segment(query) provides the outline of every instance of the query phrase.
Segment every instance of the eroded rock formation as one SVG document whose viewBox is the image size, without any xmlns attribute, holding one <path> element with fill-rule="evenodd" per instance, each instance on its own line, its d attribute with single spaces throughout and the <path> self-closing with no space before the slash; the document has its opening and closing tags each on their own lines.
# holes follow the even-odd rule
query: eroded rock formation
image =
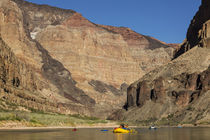
<svg viewBox="0 0 210 140">
<path fill-rule="evenodd" d="M 73 113 L 96 116 L 105 118 L 113 111 L 122 107 L 126 99 L 125 92 L 127 85 L 141 77 L 147 72 L 169 62 L 173 56 L 174 47 L 151 37 L 141 35 L 128 28 L 107 26 L 100 25 L 93 23 L 86 19 L 80 14 L 72 10 L 66 10 L 45 5 L 37 5 L 21 0 L 3 0 L 0 4 L 0 32 L 2 40 L 9 50 L 8 53 L 13 54 L 7 59 L 13 58 L 15 59 L 2 64 L 4 72 L 0 75 L 6 78 L 11 84 L 6 84 L 3 79 L 1 85 L 4 102 L 13 100 L 13 103 L 26 108 L 31 108 L 44 111 L 48 108 L 52 107 L 51 111 L 62 113 Z M 145 85 L 139 90 L 146 93 L 149 88 Z M 6 53 L 2 54 L 2 62 L 6 61 L 5 57 Z M 46 102 L 45 110 L 40 106 Z M 137 104 L 142 104 L 141 96 Z M 7 92 L 12 96 L 5 98 Z M 11 64 L 12 68 L 6 69 Z M 7 85 L 5 91 L 3 85 Z M 20 87 L 21 91 L 16 94 Z M 18 66 L 19 65 L 23 66 L 23 68 Z"/>
<path fill-rule="evenodd" d="M 175 57 L 178 57 L 166 65 L 159 67 L 145 75 L 137 81 L 130 85 L 127 92 L 127 102 L 124 106 L 126 110 L 118 110 L 109 117 L 111 119 L 117 119 L 139 123 L 148 125 L 153 123 L 169 125 L 175 125 L 187 123 L 202 124 L 208 124 L 210 121 L 210 107 L 209 109 L 210 101 L 210 60 L 209 37 L 209 33 L 210 7 L 210 1 L 203 0 L 199 10 L 192 21 L 187 34 L 187 38 L 178 52 L 177 52 Z"/>
<path fill-rule="evenodd" d="M 125 106 L 124 106 L 126 110 L 119 110 L 110 116 L 109 119 L 117 119 L 139 123 L 148 124 L 156 122 L 158 124 L 168 124 L 175 125 L 181 123 L 205 123 L 209 122 L 209 117 L 210 111 L 208 107 L 210 102 L 209 98 L 210 84 L 210 60 L 209 62 L 210 54 L 210 50 L 202 48 L 194 48 L 181 56 L 167 65 L 159 68 L 161 69 L 152 71 L 144 76 L 143 78 L 136 82 L 130 85 L 127 92 L 127 102 Z M 186 63 L 185 58 L 190 58 L 192 62 L 190 65 Z M 197 57 L 195 54 L 201 54 L 204 56 L 201 58 Z M 182 69 L 177 69 L 180 65 Z M 198 68 L 194 69 L 196 64 Z"/>
<path fill-rule="evenodd" d="M 143 81 L 137 84 L 138 85 L 134 88 L 132 84 L 128 89 L 128 93 L 127 108 L 131 107 L 132 106 L 137 106 L 142 107 L 147 100 L 151 100 L 155 102 L 159 101 L 163 101 L 159 103 L 163 103 L 166 99 L 164 98 L 170 94 L 174 97 L 176 98 L 176 103 L 178 104 L 182 104 L 187 105 L 200 95 L 200 94 L 205 92 L 209 90 L 210 88 L 209 84 L 210 80 L 210 66 L 207 70 L 199 74 L 197 73 L 189 74 L 183 73 L 180 75 L 169 78 L 165 78 L 159 77 L 161 78 L 156 79 L 152 82 Z"/>
<path fill-rule="evenodd" d="M 2 68 L 1 75 L 2 79 L 1 84 L 3 90 L 1 91 L 3 102 L 11 103 L 28 108 L 44 111 L 64 113 L 80 113 L 90 115 L 92 111 L 90 111 L 91 107 L 95 104 L 95 101 L 84 93 L 84 92 L 75 86 L 76 82 L 72 79 L 69 71 L 58 61 L 52 58 L 44 48 L 36 41 L 32 40 L 28 35 L 28 30 L 25 25 L 24 15 L 17 5 L 12 1 L 6 0 L 2 1 L 0 9 L 0 17 L 1 51 L 1 56 L 2 60 L 1 62 Z M 78 111 L 79 108 L 81 108 L 79 112 Z M 52 109 L 50 109 L 52 105 Z"/>
<path fill-rule="evenodd" d="M 176 58 L 187 51 L 196 46 L 207 48 L 209 48 L 210 44 L 210 8 L 210 1 L 208 0 L 202 0 L 202 3 L 200 7 L 198 12 L 196 14 L 192 20 L 187 32 L 186 40 L 185 40 L 180 48 L 175 55 L 175 59 Z"/>
</svg>

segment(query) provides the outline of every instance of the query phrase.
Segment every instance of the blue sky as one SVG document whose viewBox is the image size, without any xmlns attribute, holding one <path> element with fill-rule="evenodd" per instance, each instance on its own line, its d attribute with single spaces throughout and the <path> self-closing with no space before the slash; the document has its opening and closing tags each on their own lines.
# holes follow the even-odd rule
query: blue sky
<svg viewBox="0 0 210 140">
<path fill-rule="evenodd" d="M 117 26 L 121 26 L 128 27 L 137 32 L 141 34 L 148 35 L 156 38 L 162 41 L 169 43 L 181 43 L 185 39 L 187 30 L 191 20 L 197 11 L 201 3 L 201 0 L 26 0 L 35 3 L 42 4 L 46 4 L 66 9 L 71 9 L 82 14 L 86 18 L 91 21 L 98 24 Z"/>
</svg>

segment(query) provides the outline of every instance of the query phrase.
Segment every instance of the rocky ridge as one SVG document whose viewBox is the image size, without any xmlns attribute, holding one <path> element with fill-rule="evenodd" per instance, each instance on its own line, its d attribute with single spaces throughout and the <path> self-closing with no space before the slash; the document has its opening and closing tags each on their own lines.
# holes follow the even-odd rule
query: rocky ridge
<svg viewBox="0 0 210 140">
<path fill-rule="evenodd" d="M 176 58 L 187 51 L 196 46 L 202 47 L 205 48 L 209 48 L 210 44 L 210 8 L 210 1 L 206 0 L 202 0 L 202 3 L 200 7 L 198 12 L 196 14 L 192 20 L 187 32 L 186 40 L 183 42 L 180 48 L 175 54 L 175 58 Z"/>
<path fill-rule="evenodd" d="M 110 116 L 109 119 L 114 119 L 138 123 L 148 125 L 154 123 L 161 125 L 175 125 L 188 123 L 193 124 L 207 124 L 210 120 L 210 112 L 209 108 L 210 102 L 209 98 L 210 82 L 210 50 L 205 48 L 195 47 L 194 48 L 185 53 L 181 56 L 168 64 L 157 69 L 152 71 L 139 80 L 134 83 L 130 85 L 127 91 L 127 102 L 124 107 L 124 110 L 119 110 Z"/>
</svg>

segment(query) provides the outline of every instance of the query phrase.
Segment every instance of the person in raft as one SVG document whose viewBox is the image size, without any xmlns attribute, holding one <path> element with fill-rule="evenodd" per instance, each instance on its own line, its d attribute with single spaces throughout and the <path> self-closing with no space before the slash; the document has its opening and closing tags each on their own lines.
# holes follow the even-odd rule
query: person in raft
<svg viewBox="0 0 210 140">
<path fill-rule="evenodd" d="M 120 127 L 118 127 L 126 130 L 131 130 L 129 129 L 127 123 L 126 125 L 124 124 L 120 124 Z"/>
</svg>

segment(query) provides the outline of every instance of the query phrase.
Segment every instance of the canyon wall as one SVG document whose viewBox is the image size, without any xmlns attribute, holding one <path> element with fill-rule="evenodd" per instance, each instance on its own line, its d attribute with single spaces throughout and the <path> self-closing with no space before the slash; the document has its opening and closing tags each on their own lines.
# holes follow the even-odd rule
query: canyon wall
<svg viewBox="0 0 210 140">
<path fill-rule="evenodd" d="M 11 102 L 25 109 L 30 108 L 42 111 L 46 111 L 47 108 L 54 108 L 48 112 L 56 112 L 68 114 L 80 114 L 105 118 L 117 109 L 120 109 L 126 101 L 126 89 L 132 82 L 137 80 L 146 73 L 162 65 L 166 64 L 173 58 L 173 54 L 175 49 L 173 45 L 167 44 L 151 37 L 142 35 L 135 32 L 128 28 L 99 25 L 91 22 L 75 11 L 62 9 L 45 5 L 38 5 L 21 0 L 5 0 L 0 2 L 0 31 L 2 43 L 9 50 L 1 54 L 2 60 L 2 68 L 5 72 L 1 74 L 2 76 L 1 86 L 2 101 L 7 102 L 7 107 Z M 46 106 L 44 110 L 40 105 L 46 103 Z M 7 53 L 11 54 L 7 61 Z M 4 82 L 5 80 L 10 82 Z M 18 85 L 18 87 L 13 86 Z"/>
<path fill-rule="evenodd" d="M 71 75 L 69 71 L 65 69 L 61 63 L 51 57 L 45 49 L 41 47 L 39 43 L 31 39 L 28 35 L 27 28 L 23 25 L 25 25 L 23 16 L 22 12 L 19 8 L 14 2 L 6 0 L 1 3 L 0 12 L 0 31 L 2 43 L 1 47 L 2 69 L 2 81 L 1 79 L 2 87 L 1 94 L 5 94 L 5 96 L 2 96 L 4 102 L 10 103 L 17 104 L 17 106 L 22 106 L 26 108 L 30 108 L 38 110 L 47 111 L 50 106 L 43 109 L 42 104 L 47 105 L 49 101 L 54 107 L 54 109 L 49 112 L 70 113 L 70 114 L 77 113 L 86 114 L 90 115 L 91 111 L 87 109 L 91 104 L 95 104 L 95 101 L 85 94 L 82 90 L 78 89 L 75 85 L 75 81 L 71 77 Z M 45 100 L 41 100 L 39 103 L 39 98 L 43 98 Z M 18 85 L 18 87 L 14 88 L 14 85 Z M 17 95 L 14 93 L 22 93 Z M 66 106 L 63 110 L 62 106 Z M 77 111 L 79 107 L 81 110 Z M 21 99 L 18 99 L 20 95 Z M 55 83 L 58 82 L 59 84 Z"/>
<path fill-rule="evenodd" d="M 134 83 L 129 86 L 127 92 L 127 102 L 122 110 L 117 111 L 111 115 L 110 115 L 109 119 L 114 119 L 118 120 L 138 123 L 142 124 L 149 125 L 154 123 L 160 125 L 175 125 L 188 123 L 191 124 L 207 124 L 210 120 L 210 112 L 209 108 L 210 98 L 210 71 L 210 50 L 206 48 L 195 47 L 182 55 L 165 66 L 162 66 L 150 72 Z"/>
<path fill-rule="evenodd" d="M 153 124 L 164 125 L 193 124 L 209 124 L 210 120 L 210 110 L 209 108 L 210 102 L 210 52 L 208 40 L 209 40 L 208 32 L 209 34 L 208 25 L 210 19 L 209 14 L 209 1 L 203 0 L 199 10 L 197 13 L 188 29 L 187 38 L 177 54 L 177 58 L 165 65 L 159 67 L 151 71 L 135 82 L 130 85 L 127 90 L 127 102 L 122 110 L 119 110 L 112 114 L 109 118 L 118 120 L 127 121 L 149 125 Z"/>
</svg>

